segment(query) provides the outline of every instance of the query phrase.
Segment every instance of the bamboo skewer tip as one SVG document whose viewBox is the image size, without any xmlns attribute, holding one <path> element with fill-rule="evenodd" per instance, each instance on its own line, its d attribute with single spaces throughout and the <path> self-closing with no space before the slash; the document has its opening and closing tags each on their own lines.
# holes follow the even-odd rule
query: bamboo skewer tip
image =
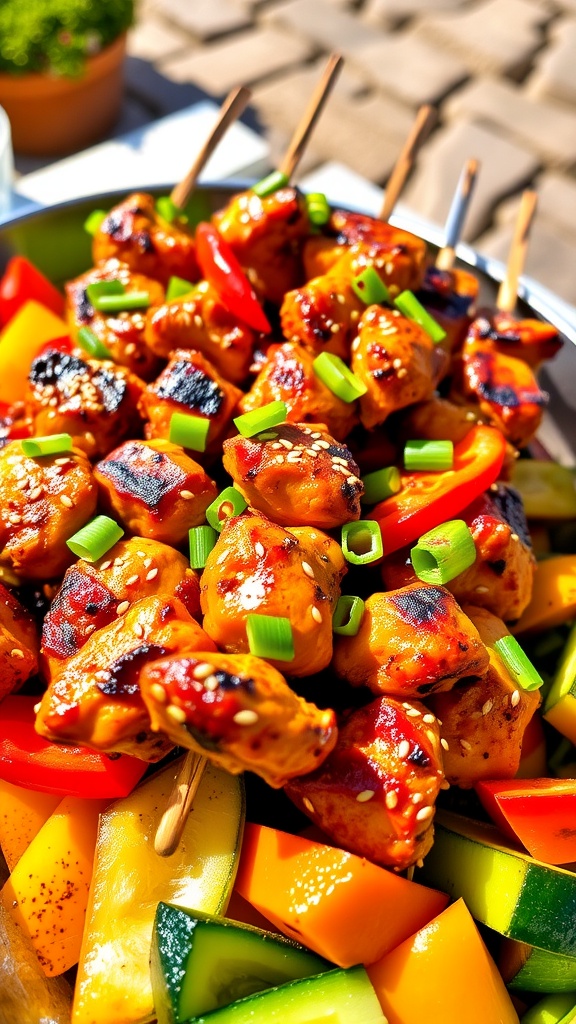
<svg viewBox="0 0 576 1024">
<path fill-rule="evenodd" d="M 154 849 L 158 855 L 164 857 L 171 856 L 177 849 L 194 799 L 198 790 L 207 761 L 205 757 L 190 751 L 184 757 L 154 838 Z"/>
<path fill-rule="evenodd" d="M 524 269 L 528 247 L 529 237 L 537 206 L 537 194 L 535 190 L 528 189 L 523 192 L 515 225 L 514 233 L 508 257 L 505 276 L 500 286 L 496 302 L 496 307 L 498 311 L 506 313 L 513 313 L 516 305 L 519 281 Z"/>
<path fill-rule="evenodd" d="M 379 217 L 383 221 L 388 221 L 390 217 L 414 163 L 418 151 L 428 135 L 437 115 L 436 109 L 430 105 L 426 104 L 420 107 L 408 136 L 388 180 Z"/>
<path fill-rule="evenodd" d="M 301 160 L 315 125 L 335 84 L 343 64 L 343 56 L 337 53 L 332 53 L 327 63 L 323 73 L 295 130 L 278 170 L 285 175 L 288 181 L 292 178 L 298 165 Z"/>
</svg>

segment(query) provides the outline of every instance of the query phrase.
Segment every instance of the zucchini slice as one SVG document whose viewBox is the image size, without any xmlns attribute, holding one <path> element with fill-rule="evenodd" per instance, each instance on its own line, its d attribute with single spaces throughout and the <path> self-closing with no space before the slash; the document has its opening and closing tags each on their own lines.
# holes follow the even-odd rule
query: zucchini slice
<svg viewBox="0 0 576 1024">
<path fill-rule="evenodd" d="M 576 744 L 576 625 L 571 631 L 560 663 L 545 702 L 544 717 L 551 724 L 564 736 Z"/>
<path fill-rule="evenodd" d="M 576 991 L 576 958 L 558 955 L 511 939 L 503 939 L 498 960 L 498 965 L 503 978 L 510 990 L 517 991 L 527 991 L 546 993 L 560 993 Z"/>
<path fill-rule="evenodd" d="M 521 1024 L 572 1024 L 576 1019 L 576 992 L 548 995 L 530 1008 L 522 1018 Z"/>
</svg>

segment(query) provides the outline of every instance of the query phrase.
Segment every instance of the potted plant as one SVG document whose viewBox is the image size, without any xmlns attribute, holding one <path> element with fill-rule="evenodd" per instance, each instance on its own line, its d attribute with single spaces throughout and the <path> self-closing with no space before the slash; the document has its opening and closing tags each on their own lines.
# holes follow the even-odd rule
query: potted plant
<svg viewBox="0 0 576 1024">
<path fill-rule="evenodd" d="M 134 16 L 134 0 L 3 0 L 0 4 L 0 105 L 5 108 L 11 123 L 14 149 L 22 154 L 48 156 L 61 154 L 82 148 L 98 139 L 110 128 L 118 114 L 122 93 L 122 66 L 125 53 L 126 32 Z"/>
</svg>

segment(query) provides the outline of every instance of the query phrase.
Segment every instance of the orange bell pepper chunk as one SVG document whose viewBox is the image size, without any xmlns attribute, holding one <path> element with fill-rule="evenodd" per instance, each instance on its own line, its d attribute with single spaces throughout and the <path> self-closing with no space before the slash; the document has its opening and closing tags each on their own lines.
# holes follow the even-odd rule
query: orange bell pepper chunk
<svg viewBox="0 0 576 1024">
<path fill-rule="evenodd" d="M 11 871 L 45 822 L 50 816 L 62 799 L 61 795 L 40 792 L 15 785 L 0 779 L 0 845 L 10 871 Z"/>
<path fill-rule="evenodd" d="M 11 403 L 24 398 L 31 363 L 46 343 L 70 333 L 65 321 L 37 302 L 32 300 L 21 307 L 0 335 L 0 401 Z"/>
</svg>

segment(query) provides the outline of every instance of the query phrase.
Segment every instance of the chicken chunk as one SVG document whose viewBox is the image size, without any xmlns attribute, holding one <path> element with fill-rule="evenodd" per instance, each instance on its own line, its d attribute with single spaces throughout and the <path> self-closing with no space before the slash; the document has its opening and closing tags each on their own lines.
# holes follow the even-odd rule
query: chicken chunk
<svg viewBox="0 0 576 1024">
<path fill-rule="evenodd" d="M 50 350 L 34 360 L 30 369 L 28 391 L 26 399 L 27 410 L 32 418 L 34 432 L 40 436 L 59 433 L 68 433 L 73 437 L 75 445 L 83 450 L 91 458 L 105 455 L 125 437 L 140 433 L 141 423 L 137 410 L 137 403 L 144 387 L 143 382 L 128 370 L 109 361 L 102 362 Z"/>
<path fill-rule="evenodd" d="M 178 276 L 186 280 L 195 281 L 200 276 L 196 259 L 194 237 L 179 218 L 169 224 L 156 212 L 154 199 L 150 194 L 136 193 L 129 196 L 110 211 L 102 222 L 93 239 L 93 258 L 96 263 L 116 258 L 127 264 L 134 272 L 141 273 L 166 285 L 171 276 Z"/>
<path fill-rule="evenodd" d="M 438 270 L 434 265 L 427 268 L 423 284 L 417 296 L 420 301 L 446 333 L 446 337 L 438 344 L 449 353 L 456 351 L 463 341 L 473 317 L 475 305 L 479 291 L 479 282 L 477 277 L 464 269 L 456 268 L 450 271 Z"/>
<path fill-rule="evenodd" d="M 211 651 L 215 645 L 177 599 L 157 596 L 142 599 L 127 608 L 119 605 L 115 621 L 91 634 L 78 653 L 64 662 L 61 669 L 52 679 L 42 699 L 35 724 L 39 734 L 51 740 L 81 745 L 111 753 L 129 753 L 146 761 L 158 761 L 173 746 L 166 736 L 151 731 L 148 712 L 141 698 L 139 683 L 140 673 L 147 662 L 170 653 L 196 650 Z"/>
<path fill-rule="evenodd" d="M 373 693 L 412 697 L 423 697 L 435 691 L 449 690 L 461 676 L 481 675 L 488 668 L 488 654 L 475 626 L 459 607 L 454 598 L 444 587 L 423 585 L 419 582 L 388 593 L 374 593 L 366 601 L 364 614 L 357 636 L 341 636 L 337 638 L 332 664 L 337 674 L 355 686 L 367 686 Z"/>
<path fill-rule="evenodd" d="M 285 423 L 249 438 L 238 435 L 224 442 L 223 465 L 248 504 L 276 523 L 294 526 L 312 526 L 328 530 L 360 518 L 360 497 L 363 491 L 358 468 L 349 450 L 323 431 L 311 429 L 301 424 Z"/>
<path fill-rule="evenodd" d="M 429 398 L 401 411 L 394 421 L 395 433 L 403 443 L 411 439 L 450 440 L 455 444 L 463 440 L 475 425 L 487 423 L 487 419 L 474 404 L 456 404 L 448 399 L 435 394 Z"/>
<path fill-rule="evenodd" d="M 423 858 L 432 845 L 434 804 L 444 780 L 438 722 L 421 703 L 401 703 L 391 697 L 383 696 L 350 714 L 340 729 L 337 744 L 324 763 L 311 774 L 292 780 L 285 788 L 290 799 L 339 846 L 376 863 L 403 871 Z"/>
<path fill-rule="evenodd" d="M 332 538 L 316 529 L 304 528 L 283 529 L 262 515 L 246 511 L 240 515 L 227 520 L 217 543 L 208 557 L 201 582 L 201 603 L 206 633 L 227 653 L 246 653 L 249 649 L 246 628 L 247 617 L 250 613 L 288 618 L 292 627 L 295 655 L 291 662 L 269 659 L 280 671 L 293 676 L 311 675 L 328 666 L 332 653 L 332 615 L 340 593 L 339 585 L 346 568 L 340 547 Z"/>
<path fill-rule="evenodd" d="M 93 633 L 116 621 L 119 607 L 136 597 L 140 600 L 149 597 L 177 597 L 192 618 L 199 618 L 199 579 L 184 556 L 167 545 L 140 537 L 133 537 L 119 542 L 94 564 L 81 559 L 68 569 L 44 619 L 42 637 L 42 653 L 47 674 L 59 671 L 63 661 L 76 655 Z"/>
<path fill-rule="evenodd" d="M 4 567 L 23 580 L 45 580 L 60 576 L 75 558 L 66 545 L 67 540 L 90 519 L 96 508 L 97 489 L 87 457 L 78 449 L 66 454 L 33 458 L 25 456 L 19 441 L 12 441 L 0 451 L 0 568 Z"/>
<path fill-rule="evenodd" d="M 556 328 L 548 323 L 534 319 L 516 319 L 506 312 L 481 310 L 470 330 L 471 335 L 487 344 L 495 351 L 522 360 L 535 370 L 544 361 L 553 357 L 562 347 L 563 342 Z"/>
<path fill-rule="evenodd" d="M 279 788 L 289 779 L 312 770 L 328 755 L 336 743 L 337 733 L 334 711 L 322 711 L 293 692 L 281 674 L 265 661 L 248 654 L 225 655 L 208 653 L 173 655 L 147 665 L 141 677 L 141 692 L 150 714 L 152 729 L 162 730 L 174 743 L 202 754 L 224 769 L 235 774 L 249 769 L 264 778 L 269 785 Z"/>
<path fill-rule="evenodd" d="M 217 496 L 219 490 L 202 467 L 186 454 L 181 447 L 163 439 L 151 441 L 128 440 L 95 466 L 94 475 L 100 489 L 100 502 L 104 509 L 119 520 L 132 533 L 176 546 L 187 540 L 189 529 L 204 522 L 206 509 Z"/>
<path fill-rule="evenodd" d="M 32 617 L 9 590 L 0 583 L 0 700 L 9 693 L 20 688 L 24 682 L 38 671 L 39 641 L 36 625 Z"/>
<path fill-rule="evenodd" d="M 377 243 L 379 247 L 379 258 L 390 265 L 386 270 L 389 282 L 393 286 L 402 283 L 400 290 L 410 286 L 403 283 L 408 274 L 415 274 L 420 281 L 424 273 L 426 258 L 426 244 L 422 239 L 387 222 L 363 214 L 337 209 L 332 212 L 328 225 L 324 229 L 334 237 L 312 236 L 307 239 L 304 248 L 304 263 L 307 277 L 311 278 L 327 272 L 352 245 L 360 243 Z"/>
</svg>

